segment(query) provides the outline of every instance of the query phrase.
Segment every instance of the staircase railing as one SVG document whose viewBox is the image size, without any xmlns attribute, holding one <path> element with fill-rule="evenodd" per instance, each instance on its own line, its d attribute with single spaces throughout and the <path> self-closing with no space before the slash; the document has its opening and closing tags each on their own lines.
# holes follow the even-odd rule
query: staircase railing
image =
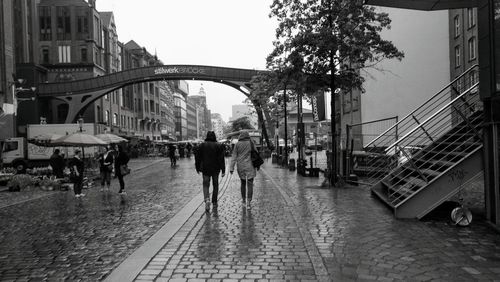
<svg viewBox="0 0 500 282">
<path fill-rule="evenodd" d="M 380 180 L 389 172 L 411 156 L 404 156 L 410 153 L 409 151 L 417 150 L 435 139 L 437 132 L 430 132 L 428 123 L 429 117 L 436 117 L 440 111 L 439 117 L 442 130 L 452 125 L 453 120 L 457 119 L 459 115 L 458 112 L 452 115 L 452 110 L 446 107 L 449 105 L 460 103 L 459 100 L 466 100 L 465 104 L 459 107 L 468 107 L 467 103 L 473 103 L 475 112 L 478 106 L 476 105 L 479 101 L 477 90 L 477 83 L 478 66 L 474 65 L 452 81 L 420 106 L 403 118 L 365 146 L 363 150 L 367 153 L 368 157 L 365 156 L 361 165 L 365 168 L 361 181 L 368 184 L 373 184 Z M 472 97 L 476 97 L 474 102 L 468 100 Z M 447 115 L 442 116 L 445 111 L 449 111 Z M 417 129 L 420 134 L 417 134 Z"/>
<path fill-rule="evenodd" d="M 455 98 L 440 110 L 429 117 L 418 126 L 409 132 L 399 140 L 390 145 L 388 149 L 396 152 L 398 159 L 399 168 L 390 173 L 388 197 L 392 205 L 397 205 L 416 192 L 458 162 L 474 152 L 482 146 L 482 137 L 480 130 L 483 118 L 482 113 L 482 104 L 477 93 L 471 95 L 471 91 L 478 88 L 478 82 L 470 88 Z M 409 152 L 408 148 L 413 148 L 414 152 Z"/>
</svg>

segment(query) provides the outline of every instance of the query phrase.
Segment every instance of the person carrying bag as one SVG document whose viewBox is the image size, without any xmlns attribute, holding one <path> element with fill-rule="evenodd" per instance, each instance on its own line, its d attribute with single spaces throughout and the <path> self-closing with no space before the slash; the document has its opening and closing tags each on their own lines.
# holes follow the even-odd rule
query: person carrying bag
<svg viewBox="0 0 500 282">
<path fill-rule="evenodd" d="M 115 176 L 118 178 L 120 186 L 119 194 L 125 195 L 126 193 L 124 189 L 125 189 L 125 183 L 123 177 L 128 174 L 130 173 L 130 169 L 128 167 L 129 157 L 124 151 L 122 147 L 117 145 L 116 148 L 118 153 L 115 159 Z"/>
<path fill-rule="evenodd" d="M 252 155 L 253 142 L 251 140 L 248 131 L 242 131 L 239 136 L 238 141 L 234 147 L 232 154 L 230 166 L 230 173 L 232 174 L 234 170 L 236 164 L 238 175 L 240 179 L 241 185 L 240 189 L 242 198 L 242 206 L 249 210 L 251 209 L 251 203 L 253 195 L 253 182 L 256 175 L 256 169 L 253 164 L 251 155 Z"/>
</svg>

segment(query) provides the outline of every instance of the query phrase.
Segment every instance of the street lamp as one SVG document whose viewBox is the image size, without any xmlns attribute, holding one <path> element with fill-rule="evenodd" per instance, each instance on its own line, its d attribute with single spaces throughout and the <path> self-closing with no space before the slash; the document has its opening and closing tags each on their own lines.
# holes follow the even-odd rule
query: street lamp
<svg viewBox="0 0 500 282">
<path fill-rule="evenodd" d="M 80 117 L 77 121 L 79 127 L 79 131 L 82 132 L 83 132 L 83 125 L 84 121 L 82 117 L 80 115 Z"/>
</svg>

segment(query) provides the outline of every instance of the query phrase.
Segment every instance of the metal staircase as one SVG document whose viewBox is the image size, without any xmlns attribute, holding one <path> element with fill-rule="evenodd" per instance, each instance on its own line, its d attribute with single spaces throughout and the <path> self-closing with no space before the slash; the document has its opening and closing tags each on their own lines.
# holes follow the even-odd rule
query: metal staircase
<svg viewBox="0 0 500 282">
<path fill-rule="evenodd" d="M 372 192 L 393 209 L 396 217 L 401 218 L 420 218 L 459 191 L 471 179 L 482 173 L 482 124 L 483 120 L 482 105 L 478 95 L 477 66 L 474 66 L 444 88 L 425 103 L 367 145 L 365 149 L 373 155 L 367 165 L 372 168 L 363 180 L 370 183 Z"/>
</svg>

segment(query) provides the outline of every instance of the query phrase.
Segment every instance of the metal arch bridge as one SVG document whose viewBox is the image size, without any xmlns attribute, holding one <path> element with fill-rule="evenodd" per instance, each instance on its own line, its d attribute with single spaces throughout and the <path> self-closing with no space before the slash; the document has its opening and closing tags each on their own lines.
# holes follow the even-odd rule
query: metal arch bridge
<svg viewBox="0 0 500 282">
<path fill-rule="evenodd" d="M 260 73 L 265 73 L 265 71 L 208 66 L 194 65 L 158 65 L 153 66 L 137 68 L 86 79 L 54 83 L 48 83 L 40 84 L 38 90 L 38 97 L 43 98 L 55 98 L 65 101 L 69 106 L 65 123 L 70 123 L 74 122 L 80 113 L 93 102 L 108 93 L 128 85 L 149 81 L 168 80 L 201 80 L 217 82 L 230 86 L 242 92 L 243 94 L 248 95 L 250 91 L 250 82 L 252 78 Z"/>
</svg>

